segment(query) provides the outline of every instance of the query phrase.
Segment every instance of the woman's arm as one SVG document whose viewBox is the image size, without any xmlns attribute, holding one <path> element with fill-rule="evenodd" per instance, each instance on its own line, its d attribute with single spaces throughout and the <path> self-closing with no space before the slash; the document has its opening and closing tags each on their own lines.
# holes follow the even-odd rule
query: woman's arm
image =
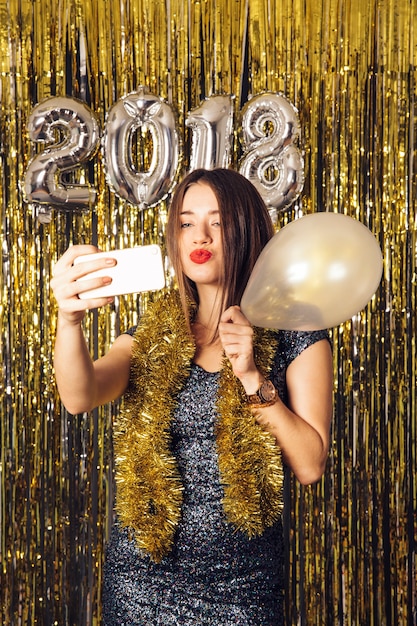
<svg viewBox="0 0 417 626">
<path fill-rule="evenodd" d="M 60 397 L 64 405 L 70 413 L 75 414 L 91 410 L 96 407 L 116 399 L 124 393 L 129 381 L 130 360 L 133 338 L 128 334 L 119 335 L 106 355 L 93 362 L 80 325 L 68 327 L 64 321 L 58 320 L 58 327 L 55 345 L 54 358 L 55 376 Z"/>
<path fill-rule="evenodd" d="M 85 245 L 71 247 L 56 264 L 51 285 L 58 304 L 58 317 L 54 356 L 55 375 L 60 396 L 68 411 L 74 414 L 90 410 L 95 407 L 115 399 L 123 393 L 128 383 L 132 342 L 132 337 L 125 335 L 119 337 L 105 356 L 93 362 L 82 329 L 82 323 L 86 310 L 98 307 L 112 302 L 114 298 L 79 299 L 78 293 L 109 283 L 110 279 L 105 277 L 90 279 L 77 283 L 78 279 L 94 270 L 114 265 L 114 259 L 95 260 L 74 266 L 73 261 L 79 255 L 97 252 L 97 247 Z"/>
<path fill-rule="evenodd" d="M 286 377 L 288 393 L 288 408 L 279 397 L 274 405 L 254 409 L 256 420 L 274 436 L 282 451 L 284 460 L 302 484 L 310 484 L 319 480 L 324 471 L 328 453 L 333 394 L 333 370 L 331 349 L 328 341 L 324 339 L 306 348 L 288 367 Z M 219 334 L 226 354 L 231 362 L 234 373 L 241 381 L 247 394 L 256 393 L 264 379 L 261 373 L 257 368 L 253 356 L 253 329 L 238 307 L 230 307 L 223 315 L 219 328 Z"/>
<path fill-rule="evenodd" d="M 323 339 L 305 349 L 289 366 L 287 370 L 288 408 L 280 399 L 272 406 L 256 410 L 256 420 L 275 436 L 285 461 L 302 484 L 310 484 L 319 480 L 324 473 L 329 447 L 330 426 L 333 410 L 332 406 L 333 394 L 333 371 L 331 349 L 328 341 Z"/>
</svg>

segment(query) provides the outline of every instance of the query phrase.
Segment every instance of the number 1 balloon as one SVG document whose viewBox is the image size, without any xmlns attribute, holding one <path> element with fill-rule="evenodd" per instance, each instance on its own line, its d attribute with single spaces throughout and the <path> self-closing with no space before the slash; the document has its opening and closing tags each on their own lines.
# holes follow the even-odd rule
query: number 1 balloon
<svg viewBox="0 0 417 626">
<path fill-rule="evenodd" d="M 357 220 L 339 213 L 322 212 L 304 216 L 286 225 L 268 242 L 258 259 L 241 300 L 242 311 L 254 326 L 287 330 L 316 330 L 334 327 L 346 321 L 366 306 L 377 289 L 381 279 L 383 265 L 382 254 L 375 237 L 367 227 Z"/>
<path fill-rule="evenodd" d="M 189 171 L 199 168 L 212 169 L 216 167 L 228 167 L 230 160 L 231 141 L 233 134 L 233 97 L 226 95 L 213 95 L 203 101 L 199 106 L 190 112 L 185 122 L 186 126 L 192 130 L 192 141 Z"/>
</svg>

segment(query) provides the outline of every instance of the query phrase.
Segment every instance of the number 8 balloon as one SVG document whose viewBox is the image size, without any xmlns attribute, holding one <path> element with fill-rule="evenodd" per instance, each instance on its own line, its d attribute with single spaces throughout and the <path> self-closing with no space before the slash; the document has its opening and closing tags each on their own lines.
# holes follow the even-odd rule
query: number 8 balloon
<svg viewBox="0 0 417 626">
<path fill-rule="evenodd" d="M 250 99 L 242 109 L 242 126 L 241 133 L 244 152 L 244 156 L 240 162 L 239 171 L 255 185 L 268 207 L 273 207 L 280 211 L 291 205 L 301 193 L 304 183 L 304 162 L 299 149 L 293 144 L 298 140 L 300 133 L 300 127 L 297 108 L 281 93 L 265 92 Z"/>
<path fill-rule="evenodd" d="M 366 306 L 377 289 L 381 279 L 383 266 L 382 254 L 375 237 L 367 227 L 357 220 L 339 213 L 320 212 L 302 217 L 286 225 L 266 245 L 256 263 L 241 300 L 242 311 L 254 326 L 287 330 L 316 330 L 334 327 L 346 321 Z"/>
</svg>

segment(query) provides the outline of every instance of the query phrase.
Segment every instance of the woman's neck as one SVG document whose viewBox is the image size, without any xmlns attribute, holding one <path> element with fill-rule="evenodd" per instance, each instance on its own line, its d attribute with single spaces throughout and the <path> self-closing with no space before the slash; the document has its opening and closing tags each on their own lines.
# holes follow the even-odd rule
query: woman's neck
<svg viewBox="0 0 417 626">
<path fill-rule="evenodd" d="M 204 289 L 199 289 L 199 303 L 194 321 L 194 323 L 199 325 L 211 333 L 215 333 L 217 331 L 219 316 L 220 318 L 222 301 L 221 293 L 218 288 L 212 289 L 206 288 Z"/>
<path fill-rule="evenodd" d="M 192 331 L 196 348 L 193 361 L 208 372 L 218 372 L 221 368 L 223 352 L 219 337 L 217 333 L 217 317 L 215 321 L 210 319 L 208 325 L 205 325 L 196 318 L 192 326 Z"/>
</svg>

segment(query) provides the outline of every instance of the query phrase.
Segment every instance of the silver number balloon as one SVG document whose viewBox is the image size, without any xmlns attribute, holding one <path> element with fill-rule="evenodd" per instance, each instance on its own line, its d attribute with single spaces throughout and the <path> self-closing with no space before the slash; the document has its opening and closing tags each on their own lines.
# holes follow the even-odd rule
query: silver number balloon
<svg viewBox="0 0 417 626">
<path fill-rule="evenodd" d="M 95 153 L 99 145 L 100 135 L 98 123 L 93 113 L 83 102 L 71 97 L 58 96 L 49 98 L 35 106 L 30 115 L 28 122 L 28 131 L 31 140 L 50 144 L 29 162 L 24 179 L 24 187 L 25 197 L 28 202 L 37 203 L 63 210 L 85 209 L 92 205 L 96 198 L 96 189 L 90 185 L 79 182 L 66 182 L 62 179 L 64 174 L 74 173 L 82 163 L 87 162 Z"/>
<path fill-rule="evenodd" d="M 206 99 L 196 108 L 190 111 L 186 120 L 186 124 L 192 131 L 192 141 L 189 171 L 199 168 L 212 169 L 216 167 L 227 167 L 230 162 L 231 139 L 233 134 L 233 96 L 221 95 L 216 95 Z"/>
<path fill-rule="evenodd" d="M 119 100 L 109 111 L 103 139 L 103 147 L 107 181 L 115 193 L 132 204 L 141 207 L 154 205 L 163 200 L 170 191 L 174 183 L 179 161 L 179 141 L 174 113 L 171 107 L 160 98 L 147 92 L 143 86 L 138 91 L 130 93 Z M 145 137 L 143 150 L 150 153 L 147 166 L 142 167 L 144 171 L 139 171 L 134 162 L 133 142 L 137 131 Z M 138 160 L 147 161 L 143 157 L 148 155 L 142 153 L 138 155 Z M 151 141 L 145 138 L 149 133 Z"/>
<path fill-rule="evenodd" d="M 240 172 L 255 185 L 268 206 L 280 210 L 287 208 L 295 201 L 301 192 L 304 184 L 304 163 L 300 151 L 294 144 L 300 133 L 300 128 L 297 109 L 283 94 L 266 92 L 253 97 L 246 103 L 241 112 L 241 134 L 244 152 L 239 168 Z"/>
</svg>

